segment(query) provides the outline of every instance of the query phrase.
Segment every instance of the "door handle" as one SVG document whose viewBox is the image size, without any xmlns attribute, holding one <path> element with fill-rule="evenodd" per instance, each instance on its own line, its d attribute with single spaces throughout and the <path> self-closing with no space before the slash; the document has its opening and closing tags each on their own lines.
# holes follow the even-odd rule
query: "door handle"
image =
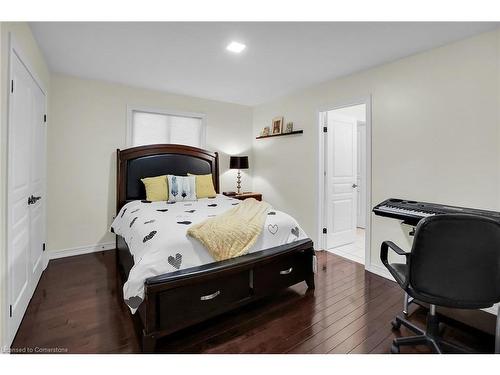
<svg viewBox="0 0 500 375">
<path fill-rule="evenodd" d="M 42 199 L 42 196 L 36 196 L 30 195 L 32 196 L 28 197 L 28 205 L 32 205 L 35 204 L 38 200 Z"/>
<path fill-rule="evenodd" d="M 354 188 L 358 187 L 358 185 L 354 183 L 352 184 L 352 188 Z"/>
</svg>

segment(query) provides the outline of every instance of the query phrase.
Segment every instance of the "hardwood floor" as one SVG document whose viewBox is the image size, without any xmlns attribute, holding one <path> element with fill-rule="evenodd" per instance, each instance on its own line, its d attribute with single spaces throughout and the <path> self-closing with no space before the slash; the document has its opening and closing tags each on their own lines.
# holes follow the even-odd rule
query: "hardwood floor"
<svg viewBox="0 0 500 375">
<path fill-rule="evenodd" d="M 391 331 L 390 321 L 401 310 L 403 293 L 395 283 L 365 271 L 362 266 L 327 252 L 317 252 L 318 266 L 315 291 L 308 291 L 304 282 L 274 296 L 177 333 L 159 341 L 157 351 L 165 353 L 389 353 L 392 339 L 397 335 L 412 335 L 403 327 L 399 333 Z M 51 261 L 41 279 L 13 344 L 13 348 L 23 353 L 27 347 L 36 352 L 38 348 L 74 353 L 140 353 L 140 342 L 132 317 L 120 297 L 114 250 Z M 493 352 L 494 337 L 474 330 L 447 326 L 444 333 L 446 338 L 482 352 Z M 423 326 L 425 319 L 424 308 L 415 307 L 411 320 Z M 428 353 L 425 347 L 403 348 L 401 352 Z"/>
</svg>

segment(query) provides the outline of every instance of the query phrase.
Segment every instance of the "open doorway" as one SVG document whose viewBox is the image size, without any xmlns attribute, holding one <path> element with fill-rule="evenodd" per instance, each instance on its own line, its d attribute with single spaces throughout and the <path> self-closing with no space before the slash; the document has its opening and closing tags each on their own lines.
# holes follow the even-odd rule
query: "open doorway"
<svg viewBox="0 0 500 375">
<path fill-rule="evenodd" d="M 323 130 L 322 147 L 320 147 L 320 160 L 322 157 L 323 171 L 321 181 L 323 189 L 320 218 L 322 220 L 323 248 L 336 254 L 364 265 L 370 268 L 369 239 L 368 232 L 369 220 L 369 197 L 370 189 L 368 176 L 369 172 L 369 144 L 368 140 L 369 108 L 369 101 L 361 101 L 355 104 L 342 106 L 320 112 L 320 120 Z"/>
</svg>

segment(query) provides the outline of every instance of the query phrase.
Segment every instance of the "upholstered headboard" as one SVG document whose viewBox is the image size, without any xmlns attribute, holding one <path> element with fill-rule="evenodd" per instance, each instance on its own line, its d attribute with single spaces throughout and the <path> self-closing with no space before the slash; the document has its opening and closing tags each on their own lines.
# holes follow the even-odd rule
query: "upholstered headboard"
<svg viewBox="0 0 500 375">
<path fill-rule="evenodd" d="M 117 213 L 127 201 L 145 199 L 146 195 L 143 183 L 141 182 L 141 178 L 150 177 L 168 174 L 182 175 L 187 175 L 187 173 L 200 174 L 212 174 L 215 190 L 219 194 L 219 177 L 218 156 L 217 152 L 211 152 L 201 149 L 182 145 L 166 144 L 151 145 L 135 147 L 123 150 L 117 149 Z"/>
</svg>

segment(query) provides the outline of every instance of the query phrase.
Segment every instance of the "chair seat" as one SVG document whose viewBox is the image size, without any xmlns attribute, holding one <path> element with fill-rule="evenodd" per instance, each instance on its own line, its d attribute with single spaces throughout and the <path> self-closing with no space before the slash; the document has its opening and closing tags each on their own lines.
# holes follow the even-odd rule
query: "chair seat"
<svg viewBox="0 0 500 375">
<path fill-rule="evenodd" d="M 400 286 L 403 286 L 407 279 L 408 272 L 408 268 L 406 264 L 396 263 L 391 263 L 390 265 L 392 269 L 389 268 L 389 270 Z"/>
<path fill-rule="evenodd" d="M 424 293 L 419 293 L 409 283 L 405 289 L 404 285 L 408 276 L 408 267 L 406 264 L 396 263 L 391 263 L 389 270 L 392 275 L 396 280 L 397 283 L 412 297 L 423 302 L 453 308 L 472 309 L 487 308 L 492 306 L 492 304 L 487 302 L 478 301 L 475 303 L 468 302 L 463 302 L 457 299 L 453 299 L 453 300 L 442 297 L 430 296 Z"/>
<path fill-rule="evenodd" d="M 396 263 L 392 264 L 391 264 L 402 280 L 406 280 L 408 268 L 406 264 Z"/>
</svg>

